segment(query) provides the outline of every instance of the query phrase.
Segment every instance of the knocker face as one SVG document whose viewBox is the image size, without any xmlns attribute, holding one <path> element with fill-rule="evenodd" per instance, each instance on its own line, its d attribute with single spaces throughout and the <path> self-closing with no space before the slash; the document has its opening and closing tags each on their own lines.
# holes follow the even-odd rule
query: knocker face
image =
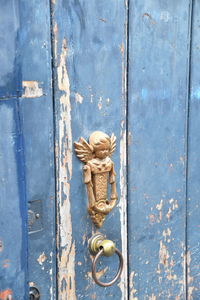
<svg viewBox="0 0 200 300">
<path fill-rule="evenodd" d="M 90 136 L 89 141 L 90 145 L 93 147 L 94 151 L 94 156 L 97 158 L 101 159 L 105 159 L 106 157 L 111 155 L 111 138 L 106 134 L 102 132 L 96 131 Z"/>
<path fill-rule="evenodd" d="M 88 200 L 88 211 L 94 223 L 97 227 L 101 227 L 104 221 L 106 215 L 112 210 L 116 203 L 117 199 L 116 185 L 115 178 L 114 164 L 110 157 L 114 151 L 116 147 L 116 138 L 112 133 L 111 137 L 104 133 L 99 131 L 94 131 L 91 135 L 89 139 L 89 143 L 81 137 L 78 143 L 74 142 L 76 154 L 78 158 L 85 163 L 84 170 L 84 181 L 87 186 Z M 108 186 L 108 179 L 111 186 L 111 193 L 110 200 L 109 202 L 107 192 Z"/>
<path fill-rule="evenodd" d="M 96 149 L 95 152 L 95 157 L 101 159 L 105 159 L 108 155 L 109 157 L 110 151 L 110 146 L 109 148 L 106 146 L 102 147 L 100 149 Z"/>
</svg>

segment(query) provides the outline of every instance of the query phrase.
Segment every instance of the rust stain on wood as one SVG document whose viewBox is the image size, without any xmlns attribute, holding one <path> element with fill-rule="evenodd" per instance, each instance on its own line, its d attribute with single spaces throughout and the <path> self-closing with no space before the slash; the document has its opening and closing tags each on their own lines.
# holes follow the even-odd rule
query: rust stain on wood
<svg viewBox="0 0 200 300">
<path fill-rule="evenodd" d="M 13 292 L 11 291 L 13 290 L 7 289 L 3 291 L 0 291 L 0 299 L 3 300 L 12 300 L 13 299 L 12 296 Z"/>
<path fill-rule="evenodd" d="M 60 60 L 57 69 L 58 87 L 62 94 L 59 100 L 60 113 L 57 128 L 58 139 L 56 147 L 57 155 L 56 159 L 57 163 L 57 194 L 58 202 L 57 206 L 58 214 L 58 278 L 58 291 L 60 300 L 71 299 L 76 300 L 75 289 L 75 243 L 72 238 L 72 228 L 70 204 L 70 181 L 72 177 L 72 140 L 71 117 L 70 88 L 70 84 L 66 64 L 68 50 L 66 39 L 63 39 L 62 46 L 62 51 L 60 55 Z"/>
</svg>

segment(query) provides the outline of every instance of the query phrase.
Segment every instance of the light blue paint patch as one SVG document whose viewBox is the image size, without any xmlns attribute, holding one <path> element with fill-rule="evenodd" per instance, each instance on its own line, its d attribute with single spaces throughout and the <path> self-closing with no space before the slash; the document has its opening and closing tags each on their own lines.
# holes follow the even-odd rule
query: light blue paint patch
<svg viewBox="0 0 200 300">
<path fill-rule="evenodd" d="M 143 88 L 141 91 L 141 96 L 142 100 L 146 101 L 147 99 L 148 93 L 147 89 Z"/>
<path fill-rule="evenodd" d="M 200 100 L 200 87 L 198 89 L 197 87 L 194 91 L 193 89 L 191 93 L 191 98 L 195 100 Z"/>
</svg>

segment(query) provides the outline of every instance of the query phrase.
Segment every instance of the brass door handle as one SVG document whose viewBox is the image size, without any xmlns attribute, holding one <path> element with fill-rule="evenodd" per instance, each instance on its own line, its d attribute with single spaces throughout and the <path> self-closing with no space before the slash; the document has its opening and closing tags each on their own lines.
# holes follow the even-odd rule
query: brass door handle
<svg viewBox="0 0 200 300">
<path fill-rule="evenodd" d="M 110 241 L 112 240 L 108 240 L 101 234 L 95 234 L 89 241 L 89 249 L 92 255 L 96 255 L 92 263 L 92 276 L 96 284 L 103 287 L 107 287 L 112 285 L 117 281 L 120 276 L 122 272 L 123 266 L 123 257 L 121 253 L 115 246 L 114 242 Z M 97 277 L 96 270 L 96 265 L 99 258 L 99 257 L 103 256 L 107 256 L 108 257 L 113 255 L 115 253 L 118 255 L 119 259 L 119 265 L 118 270 L 115 276 L 112 280 L 108 282 L 104 282 L 100 281 Z"/>
</svg>

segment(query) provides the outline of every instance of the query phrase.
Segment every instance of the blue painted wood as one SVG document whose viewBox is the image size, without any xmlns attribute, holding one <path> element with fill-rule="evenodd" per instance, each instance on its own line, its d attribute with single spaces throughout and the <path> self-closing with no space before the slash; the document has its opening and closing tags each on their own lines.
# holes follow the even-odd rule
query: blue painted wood
<svg viewBox="0 0 200 300">
<path fill-rule="evenodd" d="M 82 165 L 74 153 L 73 142 L 78 140 L 82 135 L 86 140 L 94 130 L 100 130 L 109 134 L 113 132 L 117 137 L 117 149 L 113 157 L 116 166 L 118 195 L 121 199 L 118 205 L 109 215 L 100 231 L 116 242 L 117 246 L 121 249 L 121 237 L 124 241 L 125 231 L 121 232 L 121 228 L 125 225 L 120 223 L 120 217 L 119 206 L 123 210 L 125 173 L 122 165 L 123 156 L 120 160 L 120 142 L 123 138 L 125 131 L 125 96 L 124 92 L 125 82 L 125 53 L 126 39 L 125 35 L 126 25 L 126 7 L 123 1 L 114 0 L 108 1 L 58 1 L 52 7 L 54 39 L 55 90 L 57 169 L 58 219 L 58 299 L 113 299 L 126 299 L 126 283 L 125 272 L 120 286 L 116 285 L 108 288 L 101 288 L 95 284 L 91 277 L 91 259 L 88 249 L 88 240 L 96 230 L 92 224 L 87 211 L 87 199 L 86 190 L 82 180 Z M 108 270 L 101 280 L 110 280 L 117 268 L 117 261 L 115 256 L 103 261 L 100 269 L 104 269 L 108 264 Z M 121 186 L 120 183 L 120 167 L 121 171 Z"/>
<path fill-rule="evenodd" d="M 1 68 L 0 73 L 0 98 L 6 98 L 19 95 L 21 90 L 21 71 L 19 61 L 20 61 L 19 44 L 20 19 L 19 16 L 19 0 L 1 0 L 0 21 L 0 40 L 1 44 L 0 59 L 0 64 Z"/>
<path fill-rule="evenodd" d="M 23 129 L 25 156 L 26 188 L 27 200 L 29 209 L 40 215 L 38 220 L 29 229 L 29 256 L 28 261 L 30 286 L 34 284 L 38 287 L 42 299 L 56 299 L 56 250 L 55 243 L 56 239 L 55 228 L 55 196 L 54 163 L 53 110 L 51 60 L 50 11 L 49 1 L 27 1 L 25 0 L 20 3 L 21 6 L 20 13 L 21 26 L 20 37 L 22 53 L 21 58 L 21 71 L 22 81 L 24 89 L 22 98 L 20 100 L 20 109 Z"/>
<path fill-rule="evenodd" d="M 23 140 L 21 124 L 19 114 L 19 109 L 18 104 L 15 99 L 9 99 L 11 100 L 0 101 L 0 130 L 1 132 L 0 139 L 0 207 L 1 216 L 0 223 L 0 299 L 27 299 L 26 295 L 27 275 L 27 253 L 26 210 L 25 187 L 24 161 L 23 148 Z"/>
<path fill-rule="evenodd" d="M 0 209 L 1 213 L 0 230 L 0 299 L 27 299 L 27 283 L 28 279 L 27 268 L 27 222 L 25 188 L 24 157 L 23 140 L 23 136 L 18 103 L 15 97 L 20 95 L 21 85 L 21 67 L 19 61 L 19 39 L 18 37 L 20 24 L 19 11 L 19 5 L 18 1 L 1 1 L 0 20 L 0 38 L 1 42 L 0 61 L 0 133 L 0 183 Z"/>
<path fill-rule="evenodd" d="M 129 18 L 128 119 L 126 119 L 126 47 L 127 3 L 114 0 L 97 2 L 52 0 L 52 29 L 50 25 L 50 1 L 26 1 L 2 0 L 0 15 L 0 37 L 1 41 L 0 62 L 1 66 L 0 75 L 0 208 L 1 212 L 0 233 L 0 300 L 10 295 L 15 299 L 27 299 L 28 281 L 39 288 L 42 299 L 127 299 L 126 262 L 126 207 L 125 203 L 126 181 L 126 120 L 128 124 L 128 183 L 129 299 L 199 299 L 199 182 L 198 157 L 200 141 L 199 130 L 199 71 L 196 66 L 199 59 L 199 2 L 190 0 L 167 3 L 159 0 L 129 1 Z M 94 285 L 91 276 L 91 263 L 87 243 L 89 237 L 96 231 L 87 213 L 87 195 L 82 179 L 82 166 L 75 156 L 72 143 L 81 136 L 86 138 L 95 130 L 101 130 L 110 134 L 114 132 L 118 138 L 117 150 L 113 157 L 116 166 L 120 203 L 107 218 L 104 226 L 99 230 L 115 241 L 118 247 L 123 249 L 125 260 L 125 269 L 120 284 L 104 289 Z M 56 274 L 55 228 L 55 201 L 53 123 L 51 56 L 51 28 L 53 32 L 56 142 L 58 217 L 58 274 Z M 102 259 L 101 269 L 105 270 L 109 260 L 109 267 L 103 279 L 110 280 L 118 266 L 114 258 Z M 39 219 L 27 229 L 27 207 L 39 214 Z M 192 15 L 191 69 L 189 113 L 188 112 L 190 37 Z M 56 275 L 58 279 L 58 295 L 56 295 Z"/>
<path fill-rule="evenodd" d="M 130 1 L 129 12 L 129 83 L 128 122 L 129 126 L 128 201 L 128 224 L 130 299 L 185 299 L 185 257 L 186 199 L 186 163 L 187 117 L 188 73 L 189 48 L 190 0 L 171 1 L 149 0 L 139 1 Z"/>
<path fill-rule="evenodd" d="M 0 205 L 2 215 L 0 233 L 1 246 L 0 251 L 0 299 L 7 299 L 8 293 L 12 293 L 14 299 L 28 299 L 28 284 L 38 287 L 42 299 L 56 299 L 56 262 L 55 239 L 55 203 L 54 158 L 53 117 L 53 104 L 51 80 L 52 80 L 51 67 L 50 10 L 49 1 L 19 1 L 2 1 L 0 14 L 1 18 L 0 25 L 1 48 L 0 55 L 1 62 L 0 79 L 0 98 L 6 101 L 0 100 L 0 155 L 1 165 L 0 176 L 2 183 L 0 187 L 1 198 Z M 27 208 L 40 216 L 33 225 L 26 226 Z M 28 240 L 28 258 L 27 255 L 27 238 Z"/>
<path fill-rule="evenodd" d="M 187 293 L 188 299 L 200 299 L 200 291 L 199 287 L 200 281 L 199 265 L 200 259 L 200 243 L 199 239 L 200 229 L 200 220 L 199 222 L 200 210 L 199 198 L 200 190 L 200 180 L 199 167 L 200 161 L 199 157 L 200 149 L 200 134 L 199 130 L 200 126 L 200 89 L 199 82 L 200 74 L 198 64 L 200 57 L 199 46 L 200 34 L 199 30 L 200 22 L 199 15 L 200 5 L 199 1 L 193 1 L 192 43 L 191 44 L 191 67 L 190 90 L 189 115 L 188 145 L 188 172 L 187 195 L 187 286 Z"/>
</svg>

